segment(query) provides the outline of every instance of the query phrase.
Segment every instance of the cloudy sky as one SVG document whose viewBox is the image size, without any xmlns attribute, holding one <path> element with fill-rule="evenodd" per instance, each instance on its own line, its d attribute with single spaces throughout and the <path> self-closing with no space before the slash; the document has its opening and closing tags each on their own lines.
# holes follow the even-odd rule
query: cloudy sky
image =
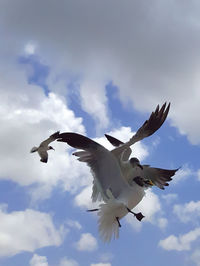
<svg viewBox="0 0 200 266">
<path fill-rule="evenodd" d="M 181 0 L 168 1 L 106 0 L 0 0 L 0 100 L 1 145 L 0 156 L 1 161 L 0 174 L 0 266 L 43 266 L 130 266 L 135 265 L 146 266 L 175 265 L 200 266 L 200 145 L 200 75 L 200 2 Z M 56 142 L 52 144 L 56 151 L 49 151 L 49 164 L 42 164 L 37 154 L 29 154 L 30 149 L 39 143 L 57 130 L 79 132 L 94 139 L 108 148 L 112 148 L 104 137 L 104 133 L 109 133 L 124 141 L 128 140 L 148 117 L 158 104 L 162 104 L 166 101 L 171 103 L 171 109 L 167 120 L 160 130 L 152 136 L 133 147 L 133 155 L 138 157 L 144 164 L 171 169 L 182 167 L 165 191 L 161 191 L 157 188 L 147 191 L 145 198 L 136 208 L 146 216 L 140 224 L 130 214 L 121 221 L 120 238 L 106 245 L 99 239 L 96 214 L 87 214 L 86 209 L 92 205 L 90 199 L 92 177 L 87 167 L 70 156 L 74 150 L 62 143 Z"/>
</svg>

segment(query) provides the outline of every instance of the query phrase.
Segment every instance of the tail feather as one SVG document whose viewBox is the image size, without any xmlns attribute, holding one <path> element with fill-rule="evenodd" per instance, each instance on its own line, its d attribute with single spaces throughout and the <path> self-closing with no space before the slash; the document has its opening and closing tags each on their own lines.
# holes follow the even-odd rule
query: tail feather
<svg viewBox="0 0 200 266">
<path fill-rule="evenodd" d="M 99 226 L 99 232 L 100 236 L 104 242 L 110 242 L 112 238 L 117 239 L 119 236 L 119 225 L 116 218 L 118 217 L 119 219 L 126 215 L 127 211 L 126 206 L 122 203 L 120 203 L 115 200 L 110 200 L 106 203 L 100 205 L 100 209 L 98 213 L 99 218 L 98 222 Z"/>
<path fill-rule="evenodd" d="M 38 149 L 38 147 L 33 147 L 30 151 L 30 153 L 36 152 Z"/>
</svg>

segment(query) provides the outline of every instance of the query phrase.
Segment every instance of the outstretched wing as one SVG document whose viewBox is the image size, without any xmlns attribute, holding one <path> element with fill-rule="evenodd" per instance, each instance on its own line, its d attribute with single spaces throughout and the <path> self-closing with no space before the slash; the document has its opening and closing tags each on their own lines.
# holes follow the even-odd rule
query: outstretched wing
<svg viewBox="0 0 200 266">
<path fill-rule="evenodd" d="M 102 197 L 105 201 L 109 199 L 108 189 L 116 199 L 120 195 L 121 191 L 129 186 L 124 180 L 121 173 L 121 170 L 117 161 L 113 154 L 101 145 L 94 141 L 82 135 L 75 133 L 61 133 L 57 141 L 62 142 L 66 142 L 71 146 L 77 149 L 81 149 L 83 151 L 79 151 L 72 153 L 79 158 L 78 160 L 86 163 L 90 168 L 93 175 L 96 186 L 95 189 L 100 192 Z M 94 201 L 97 193 L 93 197 Z"/>
<path fill-rule="evenodd" d="M 150 167 L 149 165 L 142 165 L 143 169 L 144 170 L 140 173 L 143 173 L 143 178 L 147 179 L 147 182 L 150 181 L 155 185 L 161 189 L 164 189 L 164 186 L 168 186 L 169 185 L 168 182 L 172 180 L 172 175 L 173 177 L 178 169 L 180 168 L 172 170 L 157 168 Z M 105 134 L 106 137 L 110 142 L 112 144 L 115 146 L 118 146 L 123 145 L 123 142 L 109 135 Z M 130 154 L 128 153 L 131 153 L 131 149 L 130 147 L 125 150 L 124 149 L 123 160 L 128 160 Z M 147 187 L 151 183 L 146 183 Z M 128 157 L 126 158 L 125 156 L 127 153 Z M 115 152 L 116 149 L 112 151 Z"/>
<path fill-rule="evenodd" d="M 143 125 L 139 128 L 135 135 L 130 139 L 131 144 L 130 145 L 134 144 L 135 142 L 143 139 L 151 135 L 155 132 L 161 127 L 165 120 L 168 114 L 170 107 L 170 102 L 167 107 L 166 109 L 166 101 L 162 106 L 160 110 L 158 105 L 155 111 L 150 115 L 149 119 L 145 121 Z"/>
<path fill-rule="evenodd" d="M 124 144 L 123 142 L 119 140 L 114 137 L 111 136 L 107 134 L 105 134 L 105 135 L 107 139 L 113 146 L 118 147 L 119 147 L 119 146 Z M 127 147 L 123 152 L 123 153 L 121 157 L 122 160 L 125 161 L 129 159 L 130 155 L 132 152 L 131 148 L 129 147 Z"/>
<path fill-rule="evenodd" d="M 52 142 L 59 138 L 60 134 L 59 135 L 59 131 L 58 131 L 53 134 L 47 139 L 42 142 L 41 141 L 40 147 L 43 146 L 43 147 L 47 146 Z"/>
<path fill-rule="evenodd" d="M 155 185 L 161 189 L 162 189 L 164 190 L 164 186 L 168 186 L 169 185 L 168 182 L 172 180 L 172 176 L 174 176 L 177 170 L 178 172 L 179 168 L 178 169 L 168 170 L 169 169 L 154 168 L 147 165 L 143 165 L 143 177 L 148 180 L 149 180 Z"/>
<path fill-rule="evenodd" d="M 166 108 L 166 101 L 162 106 L 160 109 L 158 105 L 155 111 L 150 115 L 149 119 L 145 121 L 143 125 L 139 128 L 134 136 L 127 142 L 115 149 L 114 152 L 116 155 L 121 153 L 124 149 L 126 149 L 135 143 L 149 136 L 150 136 L 160 128 L 166 119 L 167 116 L 170 108 L 170 102 Z"/>
</svg>

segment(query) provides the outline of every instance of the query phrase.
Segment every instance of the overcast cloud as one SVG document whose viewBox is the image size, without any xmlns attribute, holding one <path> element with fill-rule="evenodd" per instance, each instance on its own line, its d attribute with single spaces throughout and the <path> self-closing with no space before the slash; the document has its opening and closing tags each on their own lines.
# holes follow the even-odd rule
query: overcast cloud
<svg viewBox="0 0 200 266">
<path fill-rule="evenodd" d="M 59 5 L 55 0 L 33 1 L 18 0 L 14 1 L 1 1 L 1 31 L 3 35 L 6 29 L 6 37 L 3 41 L 3 50 L 2 59 L 7 55 L 15 57 L 24 54 L 24 49 L 30 41 L 35 48 L 28 51 L 35 52 L 39 56 L 41 61 L 50 66 L 49 86 L 53 83 L 56 91 L 56 82 L 60 84 L 76 76 L 79 82 L 80 92 L 83 108 L 88 112 L 93 115 L 97 122 L 106 127 L 108 123 L 105 85 L 110 79 L 119 89 L 119 94 L 122 101 L 131 101 L 136 108 L 142 111 L 151 110 L 159 102 L 161 103 L 166 100 L 171 101 L 174 107 L 170 115 L 172 125 L 178 127 L 180 132 L 186 134 L 193 144 L 200 144 L 200 124 L 194 122 L 198 120 L 200 91 L 199 86 L 200 52 L 199 54 L 200 38 L 199 32 L 200 22 L 199 14 L 200 4 L 196 1 L 174 1 L 166 2 L 154 0 L 148 3 L 139 1 L 96 1 L 60 1 Z M 98 104 L 95 109 L 85 100 L 86 95 L 95 90 L 98 96 Z M 53 71 L 54 79 L 50 77 Z M 60 87 L 59 93 L 63 91 Z M 94 84 L 88 87 L 87 84 Z"/>
</svg>

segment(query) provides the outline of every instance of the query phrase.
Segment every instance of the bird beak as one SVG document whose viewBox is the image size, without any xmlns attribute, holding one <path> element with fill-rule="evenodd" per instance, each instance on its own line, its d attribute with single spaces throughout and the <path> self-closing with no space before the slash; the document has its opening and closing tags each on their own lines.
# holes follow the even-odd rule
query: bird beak
<svg viewBox="0 0 200 266">
<path fill-rule="evenodd" d="M 149 184 L 152 186 L 154 186 L 154 183 L 150 180 L 149 179 Z"/>
<path fill-rule="evenodd" d="M 137 166 L 138 164 L 138 168 L 139 166 L 143 171 L 143 166 L 142 165 L 138 163 Z"/>
<path fill-rule="evenodd" d="M 154 186 L 154 184 L 150 179 L 145 182 L 148 186 L 149 185 Z"/>
</svg>

